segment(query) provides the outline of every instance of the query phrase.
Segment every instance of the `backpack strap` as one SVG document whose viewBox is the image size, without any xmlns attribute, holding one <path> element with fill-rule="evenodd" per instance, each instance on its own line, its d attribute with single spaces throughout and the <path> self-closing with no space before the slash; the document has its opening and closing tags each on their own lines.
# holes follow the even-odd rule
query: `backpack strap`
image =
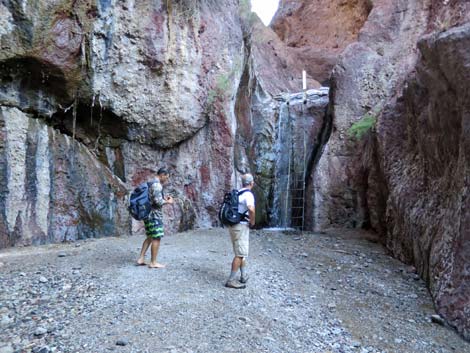
<svg viewBox="0 0 470 353">
<path fill-rule="evenodd" d="M 246 192 L 251 192 L 251 190 L 247 189 L 243 189 L 245 190 L 242 190 L 238 192 L 238 196 L 239 196 L 245 193 Z"/>
<path fill-rule="evenodd" d="M 248 210 L 243 213 L 239 213 L 242 215 L 242 221 L 248 221 L 248 213 L 249 211 Z M 245 192 L 249 192 L 251 193 L 253 192 L 249 189 L 245 189 L 243 190 L 242 190 L 238 192 L 238 196 L 239 196 L 245 193 Z"/>
<path fill-rule="evenodd" d="M 158 182 L 160 182 L 155 179 L 148 181 L 147 184 L 149 188 L 154 184 Z"/>
</svg>

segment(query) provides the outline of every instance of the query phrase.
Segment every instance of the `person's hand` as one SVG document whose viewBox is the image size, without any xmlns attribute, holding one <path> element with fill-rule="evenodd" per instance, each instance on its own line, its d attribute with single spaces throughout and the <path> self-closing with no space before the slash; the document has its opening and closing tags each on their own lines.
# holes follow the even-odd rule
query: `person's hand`
<svg viewBox="0 0 470 353">
<path fill-rule="evenodd" d="M 171 204 L 175 203 L 174 202 L 174 200 L 172 196 L 167 196 L 165 197 L 166 203 Z"/>
</svg>

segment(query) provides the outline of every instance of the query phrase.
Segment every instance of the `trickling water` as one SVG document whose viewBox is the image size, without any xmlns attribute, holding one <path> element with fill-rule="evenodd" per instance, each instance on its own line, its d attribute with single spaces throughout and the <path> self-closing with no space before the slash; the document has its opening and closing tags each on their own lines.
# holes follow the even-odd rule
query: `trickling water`
<svg viewBox="0 0 470 353">
<path fill-rule="evenodd" d="M 97 136 L 95 143 L 93 152 L 94 151 L 95 153 L 98 148 L 99 142 L 101 138 L 101 126 L 103 115 L 103 108 L 101 100 L 101 96 L 98 92 L 99 115 L 98 129 L 98 133 Z"/>
<path fill-rule="evenodd" d="M 293 213 L 294 213 L 293 206 L 299 207 L 298 200 L 294 201 L 299 195 L 293 195 L 293 189 L 306 188 L 304 183 L 306 168 L 306 156 L 311 154 L 311 151 L 306 151 L 304 147 L 312 144 L 297 140 L 301 136 L 308 139 L 310 135 L 309 131 L 311 127 L 306 125 L 305 111 L 300 114 L 293 111 L 296 106 L 301 106 L 308 102 L 309 107 L 315 107 L 324 108 L 328 103 L 329 88 L 324 87 L 318 90 L 309 90 L 304 92 L 278 96 L 274 98 L 281 103 L 279 104 L 278 123 L 274 151 L 278 157 L 276 161 L 274 176 L 274 191 L 273 204 L 270 223 L 271 227 L 289 228 L 294 226 Z"/>
<path fill-rule="evenodd" d="M 286 227 L 290 224 L 289 214 L 286 210 L 289 200 L 288 185 L 289 187 L 288 175 L 290 160 L 290 151 L 291 139 L 292 137 L 288 130 L 289 114 L 289 102 L 282 102 L 279 107 L 277 139 L 274 149 L 278 157 L 276 161 L 275 170 L 274 191 L 272 221 L 272 226 L 282 227 Z"/>
<path fill-rule="evenodd" d="M 75 145 L 75 141 L 76 123 L 77 112 L 78 100 L 78 95 L 76 95 L 73 105 L 73 109 L 72 112 L 73 116 L 72 127 L 72 151 L 71 162 L 72 168 L 74 165 Z"/>
<path fill-rule="evenodd" d="M 90 125 L 92 128 L 93 124 L 93 113 L 95 102 L 95 94 L 93 94 L 92 99 L 90 114 Z"/>
</svg>

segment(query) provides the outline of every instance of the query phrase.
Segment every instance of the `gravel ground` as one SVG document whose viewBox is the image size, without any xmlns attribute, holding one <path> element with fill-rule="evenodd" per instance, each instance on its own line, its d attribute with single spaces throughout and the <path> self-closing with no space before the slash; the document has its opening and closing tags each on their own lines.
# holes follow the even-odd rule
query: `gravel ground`
<svg viewBox="0 0 470 353">
<path fill-rule="evenodd" d="M 470 352 L 470 343 L 465 342 L 451 329 L 431 320 L 435 313 L 427 290 L 413 269 L 387 256 L 383 248 L 359 233 L 338 231 L 319 234 L 252 231 L 249 268 L 251 277 L 246 289 L 236 290 L 224 287 L 232 256 L 228 233 L 223 228 L 190 232 L 164 237 L 158 259 L 169 266 L 165 270 L 134 266 L 143 237 L 97 239 L 68 244 L 4 250 L 0 252 L 0 353 L 25 352 L 268 352 L 278 353 L 295 352 L 404 352 Z"/>
</svg>

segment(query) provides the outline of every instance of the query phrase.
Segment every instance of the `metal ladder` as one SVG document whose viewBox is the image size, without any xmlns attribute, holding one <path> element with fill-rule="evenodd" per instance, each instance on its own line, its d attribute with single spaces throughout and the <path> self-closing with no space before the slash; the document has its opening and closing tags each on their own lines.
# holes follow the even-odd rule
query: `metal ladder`
<svg viewBox="0 0 470 353">
<path fill-rule="evenodd" d="M 302 115 L 297 119 L 301 120 L 301 124 L 297 121 L 293 120 L 290 122 L 291 134 L 292 138 L 291 143 L 291 156 L 289 166 L 290 183 L 289 184 L 289 195 L 291 195 L 291 227 L 303 231 L 305 226 L 304 222 L 305 218 L 305 199 L 306 177 L 306 132 L 304 107 L 306 103 L 306 96 L 302 104 Z M 299 140 L 296 131 L 301 131 L 302 138 Z"/>
</svg>

